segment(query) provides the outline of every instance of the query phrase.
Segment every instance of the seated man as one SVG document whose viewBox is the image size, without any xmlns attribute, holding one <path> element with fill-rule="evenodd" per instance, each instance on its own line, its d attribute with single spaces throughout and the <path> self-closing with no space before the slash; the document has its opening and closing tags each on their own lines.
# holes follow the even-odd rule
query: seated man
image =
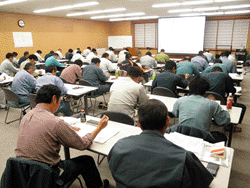
<svg viewBox="0 0 250 188">
<path fill-rule="evenodd" d="M 116 68 L 117 67 L 113 64 L 112 63 L 109 59 L 109 55 L 108 53 L 104 53 L 102 56 L 100 64 L 100 67 L 107 76 L 110 72 L 115 72 Z"/>
<path fill-rule="evenodd" d="M 1 63 L 0 67 L 0 71 L 1 73 L 5 73 L 9 76 L 11 76 L 12 73 L 15 73 L 19 71 L 19 69 L 15 67 L 12 63 L 14 55 L 11 53 L 7 53 L 6 55 L 6 59 Z"/>
<path fill-rule="evenodd" d="M 91 52 L 91 47 L 86 47 L 88 48 L 83 51 L 83 56 L 87 57 Z"/>
<path fill-rule="evenodd" d="M 216 93 L 220 95 L 225 98 L 225 95 L 230 93 L 234 94 L 236 92 L 236 88 L 235 90 L 233 80 L 228 74 L 224 73 L 223 73 L 222 69 L 219 67 L 215 67 L 210 71 L 212 72 L 204 74 L 203 77 L 208 81 L 210 86 L 209 91 L 215 92 Z"/>
<path fill-rule="evenodd" d="M 141 104 L 149 99 L 148 98 L 146 94 L 146 91 L 143 85 L 139 84 L 138 84 L 140 80 L 142 75 L 142 71 L 137 67 L 130 67 L 128 70 L 128 77 L 125 77 L 121 79 L 119 79 L 114 83 L 112 85 L 110 89 L 110 94 L 111 92 L 108 108 L 109 111 L 113 111 L 125 113 L 126 114 L 133 118 L 135 114 L 135 109 L 138 103 Z"/>
<path fill-rule="evenodd" d="M 222 109 L 220 105 L 216 102 L 208 99 L 202 96 L 209 90 L 209 84 L 207 80 L 201 77 L 197 76 L 190 81 L 189 86 L 190 92 L 190 96 L 182 97 L 175 102 L 172 113 L 177 117 L 179 117 L 179 124 L 183 124 L 207 131 L 209 132 L 211 123 L 213 118 L 217 125 L 228 125 L 230 122 L 230 116 L 228 112 Z"/>
<path fill-rule="evenodd" d="M 125 48 L 119 52 L 118 59 L 118 64 L 121 64 L 124 60 L 125 62 L 126 57 L 126 53 L 127 55 L 129 53 L 129 49 L 127 48 Z"/>
<path fill-rule="evenodd" d="M 168 61 L 167 63 L 166 61 L 165 69 L 166 71 L 157 75 L 152 84 L 152 90 L 156 87 L 164 87 L 169 89 L 174 93 L 176 93 L 176 86 L 179 86 L 183 88 L 186 88 L 188 85 L 189 74 L 187 74 L 185 75 L 185 79 L 183 82 L 181 76 L 179 76 L 175 74 L 176 70 L 176 63 L 173 61 Z"/>
<path fill-rule="evenodd" d="M 40 91 L 39 90 L 42 86 L 51 84 L 52 85 L 56 85 L 61 91 L 62 96 L 65 96 L 67 93 L 67 89 L 64 85 L 63 81 L 58 77 L 57 78 L 56 73 L 57 69 L 56 66 L 49 66 L 45 68 L 46 74 L 43 76 L 37 79 L 36 91 Z M 72 116 L 73 114 L 72 110 L 70 108 L 70 103 L 64 99 L 65 100 L 61 100 L 60 106 L 57 112 L 56 113 L 62 112 L 65 116 Z"/>
<path fill-rule="evenodd" d="M 63 67 L 67 64 L 65 63 L 59 63 L 57 60 L 59 56 L 57 53 L 54 53 L 53 56 L 50 57 L 46 60 L 45 65 L 46 66 L 52 66 Z"/>
<path fill-rule="evenodd" d="M 87 61 L 90 65 L 91 63 L 93 58 L 98 58 L 97 54 L 98 56 L 98 54 L 96 49 L 94 48 L 93 47 L 92 52 L 89 53 L 86 57 L 86 63 Z"/>
<path fill-rule="evenodd" d="M 57 53 L 59 57 L 57 58 L 62 59 L 65 57 L 62 55 L 62 49 L 59 48 L 55 53 Z"/>
<path fill-rule="evenodd" d="M 109 47 L 109 50 L 105 52 L 109 54 L 109 59 L 112 63 L 116 63 L 118 60 L 116 55 L 115 55 L 113 47 Z"/>
<path fill-rule="evenodd" d="M 18 96 L 19 102 L 19 103 L 24 104 L 29 104 L 30 102 L 29 96 L 34 90 L 35 92 L 36 84 L 36 80 L 32 74 L 33 74 L 36 69 L 36 66 L 32 63 L 27 63 L 24 68 L 24 69 L 20 71 L 16 74 L 12 83 L 12 87 L 11 90 Z"/>
<path fill-rule="evenodd" d="M 211 70 L 215 67 L 220 67 L 223 71 L 224 73 L 228 74 L 229 72 L 228 73 L 226 65 L 222 64 L 222 61 L 218 58 L 216 58 L 214 62 L 214 65 L 207 67 L 202 73 L 203 76 L 205 74 L 211 72 Z"/>
<path fill-rule="evenodd" d="M 54 52 L 55 51 L 51 50 L 50 53 L 46 54 L 44 60 L 45 58 L 45 62 L 49 57 L 53 56 Z"/>
<path fill-rule="evenodd" d="M 136 63 L 134 62 L 133 62 L 132 58 L 132 54 L 130 53 L 128 53 L 124 56 L 126 57 L 125 61 L 122 62 L 120 66 L 121 66 L 120 69 L 121 70 L 123 70 L 128 71 L 129 67 L 135 67 L 133 66 L 139 67 L 144 73 L 145 69 L 144 69 Z"/>
<path fill-rule="evenodd" d="M 165 50 L 163 49 L 161 49 L 160 53 L 155 56 L 155 60 L 159 63 L 163 63 L 164 65 L 168 60 L 169 62 L 169 58 L 168 55 L 165 54 Z"/>
<path fill-rule="evenodd" d="M 110 76 L 111 75 L 105 75 L 100 67 L 100 59 L 98 58 L 93 58 L 92 60 L 92 64 L 87 66 L 82 69 L 82 80 L 85 80 L 90 82 L 94 87 L 98 87 L 98 89 L 95 93 L 95 94 L 100 95 L 109 91 L 110 89 L 110 85 L 108 84 L 100 84 L 103 82 L 107 81 Z"/>
<path fill-rule="evenodd" d="M 209 65 L 209 64 L 204 58 L 203 51 L 199 51 L 198 55 L 195 57 L 191 59 L 191 62 L 196 66 L 199 71 L 199 72 L 203 72 Z"/>
<path fill-rule="evenodd" d="M 92 157 L 88 156 L 81 156 L 65 160 L 61 160 L 59 153 L 62 145 L 80 150 L 83 150 L 89 147 L 92 143 L 94 139 L 102 129 L 106 127 L 108 122 L 108 117 L 104 116 L 100 121 L 96 129 L 91 133 L 86 134 L 84 137 L 80 137 L 76 132 L 76 128 L 72 127 L 59 118 L 54 115 L 60 104 L 61 91 L 57 86 L 51 85 L 48 85 L 41 87 L 37 94 L 37 103 L 36 107 L 27 113 L 23 118 L 20 124 L 18 135 L 17 146 L 15 150 L 16 157 L 22 159 L 38 161 L 51 167 L 62 182 L 64 184 L 72 180 L 76 179 L 78 175 L 82 175 L 87 187 L 108 187 L 109 185 L 108 180 L 101 180 L 98 170 Z M 60 168 L 64 170 L 62 174 L 60 174 Z"/>
<path fill-rule="evenodd" d="M 75 84 L 77 79 L 83 78 L 82 77 L 82 71 L 81 67 L 82 65 L 82 61 L 80 60 L 76 60 L 73 64 L 63 70 L 61 75 L 60 77 L 68 83 L 73 84 Z"/>
<path fill-rule="evenodd" d="M 190 62 L 191 60 L 192 59 L 188 56 L 186 56 L 185 58 L 184 56 L 184 61 L 181 62 L 177 64 L 177 67 L 176 74 L 183 74 L 181 75 L 189 74 L 191 78 L 192 76 L 193 78 L 193 74 L 195 76 L 199 76 L 200 74 L 197 68 L 194 64 Z"/>
<path fill-rule="evenodd" d="M 147 67 L 147 69 L 154 68 L 158 65 L 157 64 L 156 60 L 152 57 L 152 53 L 151 52 L 147 52 L 146 55 L 140 58 L 140 62 L 143 68 Z"/>
<path fill-rule="evenodd" d="M 234 63 L 232 62 L 234 61 L 229 60 L 228 57 L 229 56 L 231 52 L 227 50 L 225 51 L 223 51 L 220 58 L 222 60 L 222 64 L 227 66 L 227 69 L 228 73 L 237 73 L 236 67 Z"/>
<path fill-rule="evenodd" d="M 206 56 L 206 60 L 207 59 L 209 63 L 214 61 L 215 59 L 213 54 L 211 53 L 210 53 L 209 49 L 206 49 L 204 54 L 203 54 L 205 58 Z"/>
<path fill-rule="evenodd" d="M 36 55 L 32 54 L 30 55 L 29 55 L 28 59 L 23 62 L 22 63 L 20 66 L 20 70 L 23 70 L 26 64 L 29 63 L 35 64 L 36 62 L 37 60 L 38 62 L 38 59 Z"/>
<path fill-rule="evenodd" d="M 45 59 L 41 57 L 42 51 L 41 50 L 37 50 L 37 52 L 33 54 L 37 56 L 39 62 L 43 62 L 44 60 Z"/>
<path fill-rule="evenodd" d="M 75 55 L 73 55 L 71 61 L 74 62 L 77 60 L 81 60 L 82 62 L 86 62 L 85 58 L 81 55 L 81 51 L 77 51 Z"/>
<path fill-rule="evenodd" d="M 20 66 L 18 63 L 18 58 L 17 60 L 18 53 L 16 52 L 14 52 L 12 53 L 14 57 L 13 58 L 13 62 L 12 60 L 13 65 L 17 68 L 21 67 Z"/>
<path fill-rule="evenodd" d="M 163 188 L 171 187 L 172 188 L 176 187 L 181 188 L 204 188 L 209 186 L 213 179 L 212 175 L 208 172 L 204 166 L 196 156 L 195 154 L 180 147 L 174 144 L 165 138 L 164 135 L 169 125 L 169 120 L 167 107 L 160 101 L 154 99 L 140 105 L 138 112 L 138 124 L 142 131 L 140 135 L 129 136 L 118 141 L 111 150 L 108 156 L 109 167 L 116 182 L 117 188 L 127 187 L 148 188 L 152 187 Z"/>
<path fill-rule="evenodd" d="M 73 50 L 71 49 L 70 48 L 66 54 L 65 53 L 65 58 L 69 60 L 70 62 L 73 56 Z"/>
<path fill-rule="evenodd" d="M 24 52 L 24 56 L 19 59 L 18 63 L 20 66 L 22 62 L 28 59 L 29 55 L 29 53 L 30 52 L 26 51 Z"/>
</svg>

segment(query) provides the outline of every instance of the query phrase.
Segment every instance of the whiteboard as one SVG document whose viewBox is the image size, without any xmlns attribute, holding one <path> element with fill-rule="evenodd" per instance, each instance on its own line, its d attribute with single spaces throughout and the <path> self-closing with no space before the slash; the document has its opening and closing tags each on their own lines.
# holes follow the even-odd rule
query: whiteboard
<svg viewBox="0 0 250 188">
<path fill-rule="evenodd" d="M 115 49 L 121 49 L 125 47 L 131 47 L 132 49 L 132 36 L 109 36 L 108 39 L 108 47 L 113 47 Z"/>
<path fill-rule="evenodd" d="M 22 47 L 33 47 L 33 43 L 32 34 L 31 32 L 13 32 L 14 46 L 15 47 L 17 48 Z"/>
</svg>

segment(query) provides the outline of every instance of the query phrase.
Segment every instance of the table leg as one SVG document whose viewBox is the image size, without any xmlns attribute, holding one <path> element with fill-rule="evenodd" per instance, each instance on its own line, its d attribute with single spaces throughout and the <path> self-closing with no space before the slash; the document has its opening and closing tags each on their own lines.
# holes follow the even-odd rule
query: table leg
<svg viewBox="0 0 250 188">
<path fill-rule="evenodd" d="M 87 95 L 88 94 L 84 95 L 84 100 L 85 112 L 87 116 L 88 114 L 88 100 L 86 99 L 88 99 Z"/>
<path fill-rule="evenodd" d="M 229 132 L 228 146 L 229 147 L 231 147 L 232 138 L 233 128 L 235 126 L 233 123 L 230 127 Z"/>
<path fill-rule="evenodd" d="M 65 160 L 71 159 L 70 158 L 70 152 L 68 147 L 64 146 L 64 148 Z"/>
</svg>

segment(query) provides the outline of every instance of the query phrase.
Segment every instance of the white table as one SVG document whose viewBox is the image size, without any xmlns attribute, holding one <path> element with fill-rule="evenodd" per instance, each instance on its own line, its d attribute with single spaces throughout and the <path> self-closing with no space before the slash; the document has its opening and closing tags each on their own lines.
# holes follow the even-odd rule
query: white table
<svg viewBox="0 0 250 188">
<path fill-rule="evenodd" d="M 44 75 L 45 73 L 45 69 L 37 69 L 36 68 L 35 73 L 40 74 L 41 71 L 41 75 Z"/>
<path fill-rule="evenodd" d="M 68 59 L 61 59 L 56 61 L 60 62 L 68 62 L 70 60 Z"/>
<path fill-rule="evenodd" d="M 2 85 L 13 82 L 14 78 L 14 77 L 7 76 L 6 79 L 6 80 L 0 82 L 0 85 Z"/>
<path fill-rule="evenodd" d="M 230 73 L 229 72 L 229 76 L 233 79 L 234 83 L 235 81 L 237 85 L 240 86 L 240 82 L 243 81 L 243 76 L 244 74 Z"/>
<path fill-rule="evenodd" d="M 85 111 L 87 115 L 88 113 L 88 107 L 87 94 L 91 93 L 92 92 L 97 90 L 98 89 L 97 87 L 85 86 L 70 84 L 64 84 L 64 86 L 68 89 L 67 94 L 67 95 L 72 96 L 81 97 L 79 96 L 84 96 L 84 101 Z"/>
</svg>

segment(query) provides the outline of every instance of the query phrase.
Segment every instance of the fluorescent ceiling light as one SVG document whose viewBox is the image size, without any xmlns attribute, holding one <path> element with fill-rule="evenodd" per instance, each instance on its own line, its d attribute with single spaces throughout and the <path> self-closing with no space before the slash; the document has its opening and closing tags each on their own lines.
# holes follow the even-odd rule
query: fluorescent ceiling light
<svg viewBox="0 0 250 188">
<path fill-rule="evenodd" d="M 230 11 L 224 13 L 226 14 L 239 14 L 250 13 L 250 10 L 245 10 L 243 11 Z"/>
<path fill-rule="evenodd" d="M 198 13 L 194 13 L 192 14 L 182 14 L 178 15 L 181 17 L 185 17 L 186 15 L 186 17 L 193 16 L 200 16 L 202 14 Z"/>
<path fill-rule="evenodd" d="M 23 2 L 28 0 L 8 0 L 10 1 L 6 1 L 0 2 L 0 6 L 11 4 L 13 4 Z"/>
<path fill-rule="evenodd" d="M 213 3 L 213 0 L 204 0 L 202 1 L 190 1 L 182 2 L 181 5 L 195 5 L 204 4 L 208 4 Z"/>
<path fill-rule="evenodd" d="M 221 9 L 233 9 L 242 8 L 246 8 L 250 7 L 250 4 L 246 4 L 242 5 L 238 5 L 226 6 L 221 7 Z"/>
<path fill-rule="evenodd" d="M 221 8 L 219 7 L 209 7 L 205 8 L 196 8 L 192 10 L 194 11 L 207 11 L 218 10 Z"/>
<path fill-rule="evenodd" d="M 80 12 L 67 14 L 66 16 L 77 16 L 83 15 L 98 14 L 106 13 L 115 12 L 124 11 L 127 9 L 125 8 L 117 8 L 115 9 L 110 9 L 100 10 L 92 11 Z"/>
<path fill-rule="evenodd" d="M 134 16 L 138 16 L 145 15 L 145 13 L 143 12 L 137 12 L 139 13 L 134 13 L 120 14 L 107 15 L 103 16 L 96 16 L 90 18 L 92 19 L 102 19 L 106 18 L 121 17 Z"/>
<path fill-rule="evenodd" d="M 135 20 L 150 19 L 156 19 L 160 17 L 158 16 L 145 16 L 141 17 L 136 17 L 122 18 L 117 18 L 111 19 L 108 21 L 120 21 Z"/>
<path fill-rule="evenodd" d="M 153 4 L 152 7 L 155 8 L 169 7 L 172 7 L 181 5 L 181 3 L 166 3 L 162 4 Z"/>
<path fill-rule="evenodd" d="M 239 0 L 214 0 L 214 2 L 226 2 L 237 1 Z"/>
<path fill-rule="evenodd" d="M 201 15 L 221 15 L 225 13 L 223 12 L 211 12 L 207 13 L 201 13 Z"/>
<path fill-rule="evenodd" d="M 51 8 L 45 9 L 35 10 L 34 13 L 39 13 L 48 12 L 62 10 L 70 9 L 75 8 L 84 7 L 91 6 L 99 4 L 98 2 L 94 1 L 90 2 L 87 2 L 78 4 L 63 6 L 62 6 Z"/>
<path fill-rule="evenodd" d="M 172 13 L 186 12 L 192 12 L 192 9 L 178 9 L 174 10 L 170 10 L 167 12 Z"/>
</svg>

